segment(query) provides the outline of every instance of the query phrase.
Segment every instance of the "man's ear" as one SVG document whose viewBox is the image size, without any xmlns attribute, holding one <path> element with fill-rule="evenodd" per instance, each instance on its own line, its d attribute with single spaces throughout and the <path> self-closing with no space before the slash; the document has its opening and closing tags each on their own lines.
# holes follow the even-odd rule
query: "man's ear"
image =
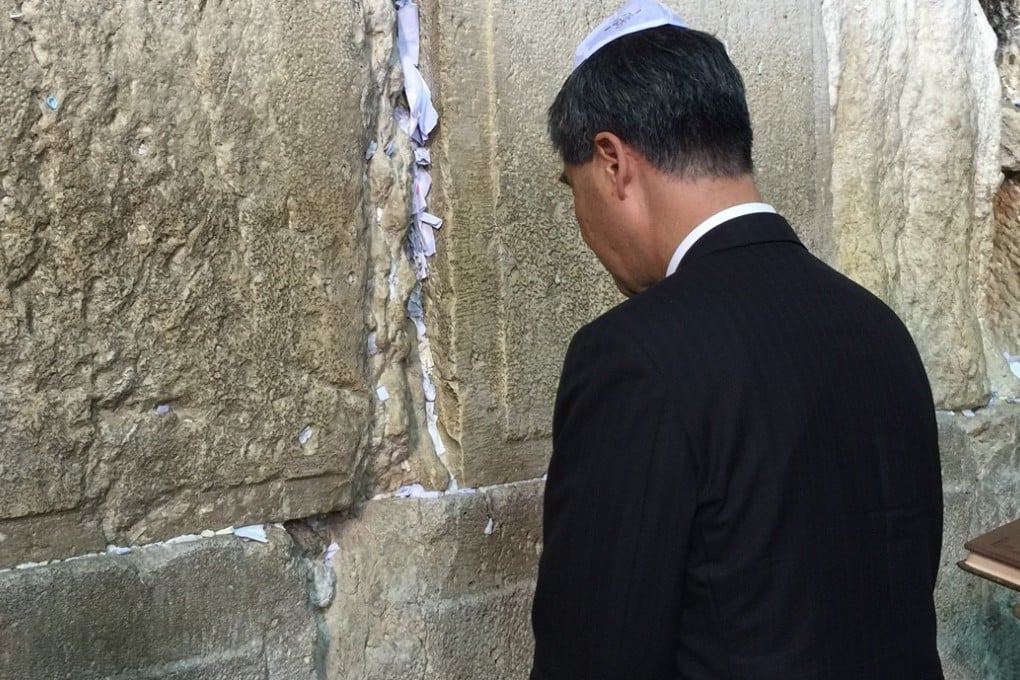
<svg viewBox="0 0 1020 680">
<path fill-rule="evenodd" d="M 628 187 L 633 178 L 633 159 L 626 144 L 615 134 L 608 132 L 599 132 L 596 136 L 594 142 L 594 157 L 598 174 L 610 183 L 611 188 L 616 197 L 621 200 L 626 196 Z"/>
</svg>

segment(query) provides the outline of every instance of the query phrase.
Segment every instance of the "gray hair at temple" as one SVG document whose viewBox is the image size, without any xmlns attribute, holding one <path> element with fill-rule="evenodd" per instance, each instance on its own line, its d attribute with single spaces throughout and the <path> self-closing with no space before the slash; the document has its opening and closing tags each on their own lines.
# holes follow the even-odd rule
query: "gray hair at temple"
<svg viewBox="0 0 1020 680">
<path fill-rule="evenodd" d="M 636 149 L 659 170 L 685 179 L 735 177 L 753 172 L 752 148 L 753 138 L 743 81 L 722 43 L 710 34 L 674 26 L 662 26 L 623 36 L 600 48 L 568 77 L 549 111 L 549 133 L 553 144 L 567 165 L 582 165 L 594 157 L 594 137 L 600 132 L 611 132 Z"/>
</svg>

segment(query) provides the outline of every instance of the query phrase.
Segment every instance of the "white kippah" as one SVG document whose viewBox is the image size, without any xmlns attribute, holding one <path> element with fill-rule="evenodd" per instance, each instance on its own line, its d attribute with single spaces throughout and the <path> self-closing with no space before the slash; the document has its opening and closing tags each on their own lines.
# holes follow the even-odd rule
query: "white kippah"
<svg viewBox="0 0 1020 680">
<path fill-rule="evenodd" d="M 624 7 L 592 31 L 579 46 L 575 54 L 573 68 L 575 69 L 605 45 L 623 36 L 647 29 L 669 25 L 688 29 L 687 24 L 679 15 L 660 3 L 647 0 L 633 0 Z"/>
</svg>

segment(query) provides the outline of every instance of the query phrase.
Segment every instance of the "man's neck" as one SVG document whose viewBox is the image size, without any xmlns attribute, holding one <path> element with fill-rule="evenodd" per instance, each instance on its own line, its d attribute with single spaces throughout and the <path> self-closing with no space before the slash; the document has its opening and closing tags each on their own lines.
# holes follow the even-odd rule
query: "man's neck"
<svg viewBox="0 0 1020 680">
<path fill-rule="evenodd" d="M 761 202 L 761 198 L 754 181 L 753 175 L 748 174 L 737 178 L 721 178 L 685 180 L 664 177 L 659 191 L 655 192 L 656 200 L 655 208 L 658 242 L 655 250 L 656 256 L 662 259 L 660 271 L 666 272 L 671 257 L 683 239 L 707 219 L 726 209 L 740 204 Z"/>
</svg>

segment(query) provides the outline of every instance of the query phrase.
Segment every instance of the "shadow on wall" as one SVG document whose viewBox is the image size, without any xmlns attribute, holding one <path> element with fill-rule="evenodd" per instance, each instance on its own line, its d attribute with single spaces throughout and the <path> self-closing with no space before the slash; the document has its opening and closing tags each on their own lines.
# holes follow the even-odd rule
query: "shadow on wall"
<svg viewBox="0 0 1020 680">
<path fill-rule="evenodd" d="M 1016 0 L 979 0 L 980 4 L 992 27 L 995 32 L 1001 46 L 1008 42 L 1020 18 L 1020 12 L 1016 6 Z"/>
<path fill-rule="evenodd" d="M 994 209 L 994 229 L 991 258 L 989 264 L 989 282 L 987 298 L 985 302 L 985 323 L 992 342 L 1000 346 L 1008 365 L 1020 351 L 1020 327 L 1015 316 L 1020 308 L 1020 13 L 1014 0 L 983 0 L 982 4 L 999 40 L 997 63 L 1002 83 L 1002 130 L 1001 167 L 1004 177 L 996 197 Z"/>
</svg>

